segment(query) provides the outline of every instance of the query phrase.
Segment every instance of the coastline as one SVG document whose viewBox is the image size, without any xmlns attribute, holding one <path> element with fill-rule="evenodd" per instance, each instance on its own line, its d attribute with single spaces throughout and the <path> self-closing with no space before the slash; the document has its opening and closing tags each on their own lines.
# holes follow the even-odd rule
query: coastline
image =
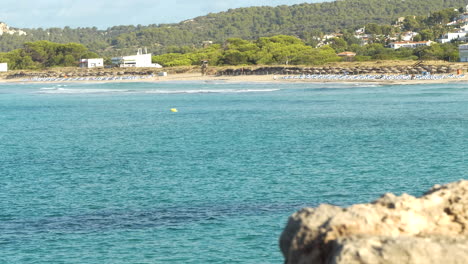
<svg viewBox="0 0 468 264">
<path fill-rule="evenodd" d="M 107 83 L 140 82 L 214 82 L 237 83 L 249 82 L 250 83 L 370 83 L 382 85 L 398 85 L 442 83 L 449 83 L 468 82 L 468 76 L 464 76 L 460 78 L 456 78 L 419 80 L 401 80 L 393 79 L 389 80 L 379 79 L 358 79 L 354 80 L 350 79 L 310 79 L 290 78 L 284 79 L 285 75 L 247 75 L 227 76 L 209 75 L 203 76 L 199 73 L 175 73 L 164 77 L 156 76 L 140 79 L 118 80 L 83 80 L 43 81 L 33 81 L 35 80 L 26 81 L 23 79 L 6 79 L 0 78 L 0 83 L 20 84 L 35 83 Z"/>
</svg>

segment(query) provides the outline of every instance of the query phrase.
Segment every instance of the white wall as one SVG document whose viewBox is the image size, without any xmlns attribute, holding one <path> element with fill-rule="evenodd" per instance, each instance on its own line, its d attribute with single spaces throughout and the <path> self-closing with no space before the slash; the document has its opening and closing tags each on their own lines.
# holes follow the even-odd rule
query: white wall
<svg viewBox="0 0 468 264">
<path fill-rule="evenodd" d="M 151 54 L 138 54 L 136 55 L 130 56 L 116 57 L 112 58 L 112 62 L 115 64 L 121 63 L 125 63 L 120 65 L 120 67 L 155 67 L 160 68 L 161 66 L 157 64 L 152 64 L 152 58 Z"/>
<path fill-rule="evenodd" d="M 0 63 L 0 72 L 6 72 L 8 71 L 8 67 L 7 63 Z"/>
<path fill-rule="evenodd" d="M 91 68 L 100 67 L 104 67 L 104 60 L 101 58 L 96 58 L 94 59 L 82 59 L 80 65 L 82 67 Z"/>
</svg>

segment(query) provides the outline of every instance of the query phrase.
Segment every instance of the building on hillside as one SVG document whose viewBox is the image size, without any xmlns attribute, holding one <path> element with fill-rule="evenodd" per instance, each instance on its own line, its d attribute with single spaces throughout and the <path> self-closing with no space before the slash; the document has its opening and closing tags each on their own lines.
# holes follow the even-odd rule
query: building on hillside
<svg viewBox="0 0 468 264">
<path fill-rule="evenodd" d="M 445 25 L 447 26 L 453 26 L 458 24 L 460 22 L 456 20 L 451 22 L 450 22 Z"/>
<path fill-rule="evenodd" d="M 468 32 L 468 23 L 466 22 L 461 23 L 464 25 L 460 25 L 460 30 L 463 31 Z"/>
<path fill-rule="evenodd" d="M 415 36 L 419 34 L 417 32 L 407 31 L 408 32 L 404 32 L 400 34 L 401 38 L 401 41 L 412 41 Z"/>
<path fill-rule="evenodd" d="M 80 62 L 80 68 L 91 68 L 104 67 L 104 62 L 103 58 L 95 58 L 91 59 L 81 59 Z"/>
<path fill-rule="evenodd" d="M 468 32 L 463 29 L 460 30 L 456 32 L 450 32 L 443 35 L 442 38 L 438 39 L 437 38 L 437 42 L 443 43 L 447 43 L 452 41 L 455 40 L 464 40 Z"/>
<path fill-rule="evenodd" d="M 360 28 L 356 30 L 355 29 L 355 34 L 360 35 L 360 34 L 364 34 L 365 32 L 365 27 L 361 28 Z"/>
<path fill-rule="evenodd" d="M 203 41 L 202 44 L 204 48 L 205 48 L 213 44 L 213 41 Z"/>
<path fill-rule="evenodd" d="M 115 57 L 112 58 L 112 64 L 117 66 L 120 67 L 145 67 L 162 68 L 162 66 L 158 64 L 153 64 L 152 62 L 152 58 L 151 53 L 146 53 L 146 49 L 144 55 L 142 49 L 138 49 L 138 51 L 136 55 L 129 56 Z"/>
<path fill-rule="evenodd" d="M 459 52 L 460 62 L 468 62 L 468 44 L 462 44 L 464 45 L 459 45 Z"/>
<path fill-rule="evenodd" d="M 8 64 L 6 63 L 0 63 L 0 72 L 7 72 L 8 70 Z"/>
<path fill-rule="evenodd" d="M 334 38 L 341 37 L 344 35 L 340 33 L 331 33 L 333 34 L 328 34 L 323 36 L 322 40 L 326 40 Z"/>
<path fill-rule="evenodd" d="M 417 42 L 408 41 L 404 42 L 393 42 L 389 44 L 389 47 L 393 49 L 406 48 L 416 48 L 422 46 L 432 46 L 430 45 L 434 42 L 432 41 L 421 41 Z"/>
</svg>

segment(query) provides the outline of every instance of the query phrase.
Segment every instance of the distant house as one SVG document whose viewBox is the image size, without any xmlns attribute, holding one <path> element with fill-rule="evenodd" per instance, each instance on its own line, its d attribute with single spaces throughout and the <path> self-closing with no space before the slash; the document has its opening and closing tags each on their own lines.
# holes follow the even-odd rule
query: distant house
<svg viewBox="0 0 468 264">
<path fill-rule="evenodd" d="M 460 30 L 467 32 L 468 32 L 468 24 L 465 22 L 464 24 L 460 26 Z"/>
<path fill-rule="evenodd" d="M 448 23 L 447 22 L 446 26 L 451 26 L 455 25 L 459 23 L 459 21 L 453 21 Z"/>
<path fill-rule="evenodd" d="M 326 40 L 338 37 L 342 37 L 344 35 L 340 33 L 331 33 L 333 34 L 328 34 L 323 36 L 322 40 Z"/>
<path fill-rule="evenodd" d="M 81 59 L 80 62 L 80 68 L 91 68 L 104 67 L 104 60 L 101 58 L 96 58 L 92 59 Z"/>
<path fill-rule="evenodd" d="M 468 44 L 464 44 L 459 46 L 459 50 L 460 62 L 468 62 Z"/>
<path fill-rule="evenodd" d="M 118 57 L 114 57 L 111 59 L 113 64 L 120 67 L 145 67 L 162 68 L 162 66 L 158 64 L 153 64 L 152 62 L 152 58 L 151 53 L 147 53 L 143 54 L 142 49 L 138 49 L 138 51 L 136 55 Z"/>
<path fill-rule="evenodd" d="M 213 41 L 203 41 L 202 43 L 203 47 L 207 47 L 213 44 Z"/>
<path fill-rule="evenodd" d="M 0 72 L 7 72 L 8 70 L 8 64 L 6 63 L 0 63 Z"/>
<path fill-rule="evenodd" d="M 412 41 L 415 36 L 419 34 L 416 32 L 409 31 L 401 33 L 401 40 L 404 41 Z"/>
<path fill-rule="evenodd" d="M 355 29 L 355 34 L 360 35 L 360 34 L 364 34 L 365 32 L 365 27 L 361 28 L 360 28 L 356 30 Z"/>
<path fill-rule="evenodd" d="M 389 47 L 393 49 L 406 48 L 416 48 L 422 46 L 429 46 L 434 42 L 432 41 L 423 41 L 415 42 L 411 41 L 408 41 L 404 42 L 393 42 L 389 44 Z"/>
<path fill-rule="evenodd" d="M 463 29 L 460 30 L 456 32 L 450 32 L 443 35 L 442 38 L 436 40 L 439 42 L 442 43 L 447 43 L 452 41 L 453 40 L 464 40 L 468 32 Z"/>
</svg>

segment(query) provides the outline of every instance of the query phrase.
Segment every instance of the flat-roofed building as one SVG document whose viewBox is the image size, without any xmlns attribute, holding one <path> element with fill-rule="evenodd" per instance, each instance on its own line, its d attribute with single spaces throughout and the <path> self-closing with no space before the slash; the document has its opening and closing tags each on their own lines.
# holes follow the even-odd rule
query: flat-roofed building
<svg viewBox="0 0 468 264">
<path fill-rule="evenodd" d="M 81 59 L 80 62 L 80 67 L 83 68 L 93 68 L 104 67 L 104 62 L 103 58 L 94 58 L 92 59 Z"/>
<path fill-rule="evenodd" d="M 112 64 L 116 65 L 120 67 L 145 67 L 162 68 L 162 66 L 158 64 L 153 64 L 152 62 L 152 58 L 151 53 L 145 54 L 143 54 L 142 49 L 139 49 L 136 55 L 118 57 L 114 57 L 110 60 L 112 60 Z"/>
<path fill-rule="evenodd" d="M 442 43 L 448 43 L 454 40 L 465 40 L 467 33 L 467 32 L 463 30 L 460 30 L 456 32 L 450 32 L 443 35 L 442 38 L 436 40 L 439 42 Z"/>
<path fill-rule="evenodd" d="M 0 63 L 0 72 L 7 72 L 8 70 L 8 64 L 6 63 Z"/>
<path fill-rule="evenodd" d="M 389 47 L 393 49 L 406 48 L 415 48 L 423 46 L 429 46 L 434 42 L 432 41 L 422 41 L 416 42 L 408 41 L 406 42 L 393 42 L 389 44 Z"/>
</svg>

